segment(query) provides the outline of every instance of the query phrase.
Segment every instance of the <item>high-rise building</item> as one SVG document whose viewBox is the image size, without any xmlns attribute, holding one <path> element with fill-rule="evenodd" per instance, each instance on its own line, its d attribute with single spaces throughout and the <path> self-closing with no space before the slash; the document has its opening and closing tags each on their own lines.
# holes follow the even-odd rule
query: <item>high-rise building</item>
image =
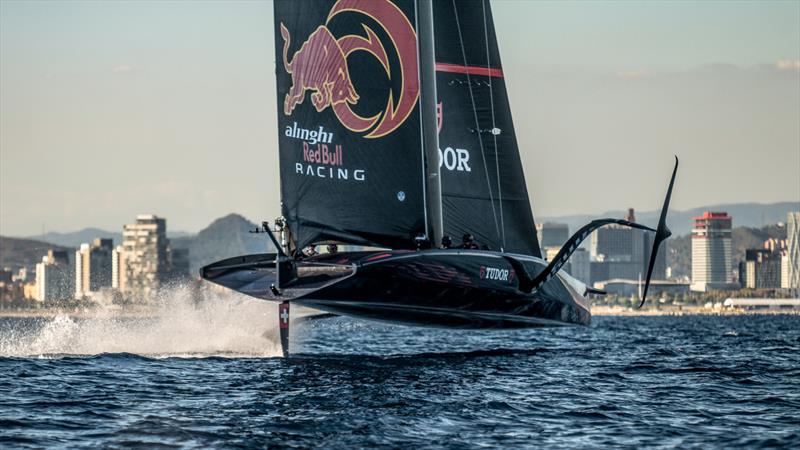
<svg viewBox="0 0 800 450">
<path fill-rule="evenodd" d="M 169 274 L 168 250 L 169 242 L 166 236 L 166 220 L 153 215 L 138 215 L 135 224 L 128 224 L 123 226 L 123 236 L 122 251 L 112 259 L 117 261 L 117 283 L 121 292 L 129 297 L 139 301 L 151 299 L 153 295 L 163 283 L 167 281 Z"/>
<path fill-rule="evenodd" d="M 125 253 L 123 245 L 117 245 L 112 252 L 112 288 L 122 292 L 126 292 L 126 273 L 127 269 L 125 263 Z"/>
<path fill-rule="evenodd" d="M 571 267 L 569 273 L 575 278 L 585 283 L 589 284 L 591 280 L 591 265 L 589 252 L 582 248 L 578 248 L 573 254 L 570 260 Z"/>
<path fill-rule="evenodd" d="M 781 253 L 781 288 L 785 289 L 789 289 L 789 279 L 790 281 L 789 272 L 789 266 L 790 268 L 788 252 L 784 249 Z"/>
<path fill-rule="evenodd" d="M 706 291 L 712 289 L 727 289 L 735 287 L 732 283 L 732 255 L 731 251 L 732 219 L 726 212 L 706 212 L 701 216 L 695 217 L 692 232 L 692 281 L 691 290 L 696 291 Z"/>
<path fill-rule="evenodd" d="M 654 237 L 652 233 L 617 225 L 610 225 L 599 229 L 592 234 L 590 249 L 591 257 L 591 283 L 599 282 L 614 279 L 635 280 L 646 277 L 646 272 L 650 257 Z M 666 271 L 666 256 L 665 245 L 664 243 L 657 254 L 652 279 L 664 279 Z M 630 207 L 626 220 L 635 222 L 634 210 Z"/>
<path fill-rule="evenodd" d="M 747 249 L 744 264 L 744 273 L 739 275 L 744 277 L 744 281 L 743 286 L 750 289 L 776 289 L 781 287 L 781 257 L 780 252 L 773 251 L 769 249 Z"/>
<path fill-rule="evenodd" d="M 786 257 L 786 274 L 787 280 L 782 282 L 782 286 L 788 289 L 800 290 L 800 212 L 789 212 L 787 216 L 787 234 Z"/>
<path fill-rule="evenodd" d="M 541 249 L 546 249 L 550 247 L 560 248 L 569 238 L 569 234 L 568 225 L 562 223 L 544 222 L 536 225 L 537 233 Z"/>
<path fill-rule="evenodd" d="M 610 225 L 597 230 L 592 234 L 590 247 L 592 256 L 595 260 L 605 262 L 640 262 L 634 255 L 641 254 L 642 246 L 641 238 L 637 241 L 634 236 L 641 236 L 641 231 L 617 225 Z"/>
<path fill-rule="evenodd" d="M 75 294 L 77 298 L 90 297 L 104 288 L 110 288 L 112 285 L 112 259 L 113 243 L 111 239 L 95 239 L 92 245 L 86 244 L 82 244 L 75 256 Z"/>
<path fill-rule="evenodd" d="M 42 301 L 67 300 L 74 298 L 74 289 L 72 272 L 69 257 L 66 251 L 61 251 L 49 250 L 47 255 L 43 257 L 41 262 L 36 265 L 36 280 L 37 300 Z"/>
<path fill-rule="evenodd" d="M 166 219 L 151 215 L 138 215 L 135 223 L 123 226 L 123 243 L 110 251 L 110 272 L 111 286 L 129 299 L 137 301 L 151 300 L 158 289 L 168 283 L 180 281 L 187 277 L 189 269 L 189 256 L 188 249 L 172 249 L 166 234 Z"/>
</svg>

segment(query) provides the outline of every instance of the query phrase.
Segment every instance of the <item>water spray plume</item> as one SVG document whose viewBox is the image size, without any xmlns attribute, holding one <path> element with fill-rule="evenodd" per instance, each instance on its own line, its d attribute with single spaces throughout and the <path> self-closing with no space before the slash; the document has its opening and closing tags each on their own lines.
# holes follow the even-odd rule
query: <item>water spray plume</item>
<svg viewBox="0 0 800 450">
<path fill-rule="evenodd" d="M 193 289 L 186 286 L 161 289 L 146 310 L 108 306 L 86 310 L 76 314 L 66 314 L 30 319 L 12 319 L 0 328 L 0 356 L 23 357 L 41 355 L 92 355 L 106 353 L 129 353 L 152 357 L 271 357 L 280 355 L 281 351 L 277 336 L 276 305 L 256 300 L 230 292 L 220 293 L 207 288 Z"/>
</svg>

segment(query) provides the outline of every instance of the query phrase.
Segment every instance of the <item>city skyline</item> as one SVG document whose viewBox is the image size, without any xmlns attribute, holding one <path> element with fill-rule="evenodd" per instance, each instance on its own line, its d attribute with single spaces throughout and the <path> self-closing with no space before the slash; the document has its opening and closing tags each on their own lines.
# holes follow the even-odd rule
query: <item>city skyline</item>
<svg viewBox="0 0 800 450">
<path fill-rule="evenodd" d="M 166 233 L 166 218 L 152 215 L 138 215 L 133 223 L 124 225 L 121 243 L 115 246 L 113 239 L 96 237 L 72 250 L 53 247 L 39 258 L 35 258 L 22 265 L 3 267 L 0 276 L 0 298 L 15 304 L 21 301 L 55 302 L 44 305 L 63 305 L 63 301 L 90 301 L 96 303 L 135 300 L 140 302 L 152 297 L 161 287 L 187 280 L 190 251 L 188 247 L 173 247 Z M 736 258 L 732 249 L 732 217 L 723 211 L 707 211 L 695 217 L 691 240 L 691 277 L 687 274 L 675 275 L 675 267 L 667 265 L 666 253 L 660 252 L 653 275 L 657 291 L 684 295 L 690 292 L 733 291 L 743 289 L 777 295 L 789 294 L 799 288 L 797 270 L 800 253 L 798 247 L 800 212 L 788 212 L 783 237 L 770 237 L 747 248 Z M 642 270 L 649 259 L 650 236 L 640 231 L 611 225 L 592 234 L 590 250 L 580 248 L 579 256 L 566 265 L 573 277 L 610 293 L 634 296 L 641 283 Z M 546 222 L 536 226 L 547 260 L 556 256 L 569 235 L 567 223 Z M 223 257 L 219 253 L 215 256 L 205 255 L 202 265 Z M 635 221 L 634 210 L 629 208 L 627 221 Z M 29 274 L 35 274 L 35 280 L 29 279 Z"/>
<path fill-rule="evenodd" d="M 235 211 L 255 220 L 279 215 L 275 113 L 274 48 L 271 3 L 182 3 L 2 2 L 0 12 L 0 235 L 34 235 L 42 228 L 73 231 L 90 225 L 113 230 L 141 211 L 169 215 L 175 230 L 198 231 L 211 219 Z M 746 2 L 724 5 L 710 2 L 645 5 L 633 3 L 492 2 L 534 217 L 599 212 L 633 206 L 645 211 L 658 208 L 673 153 L 683 161 L 672 207 L 678 210 L 722 203 L 800 201 L 800 4 Z M 753 179 L 758 183 L 728 181 Z"/>
</svg>

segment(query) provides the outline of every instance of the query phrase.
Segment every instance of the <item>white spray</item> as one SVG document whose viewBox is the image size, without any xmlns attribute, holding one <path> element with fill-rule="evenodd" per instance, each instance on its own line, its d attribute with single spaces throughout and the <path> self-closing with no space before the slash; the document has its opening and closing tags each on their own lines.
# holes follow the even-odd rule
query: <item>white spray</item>
<svg viewBox="0 0 800 450">
<path fill-rule="evenodd" d="M 105 353 L 130 353 L 154 357 L 198 357 L 215 356 L 238 357 L 273 357 L 281 354 L 277 330 L 277 305 L 231 292 L 219 292 L 206 289 L 197 290 L 184 287 L 162 289 L 146 310 L 106 306 L 84 310 L 76 314 L 63 313 L 36 321 L 26 320 L 12 320 L 10 329 L 5 326 L 0 332 L 0 356 L 26 357 L 40 355 L 91 355 Z"/>
</svg>

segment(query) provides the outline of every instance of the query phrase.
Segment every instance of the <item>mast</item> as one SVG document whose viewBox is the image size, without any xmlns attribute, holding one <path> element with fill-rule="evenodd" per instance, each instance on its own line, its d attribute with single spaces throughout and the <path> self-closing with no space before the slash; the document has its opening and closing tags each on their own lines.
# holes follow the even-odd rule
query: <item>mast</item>
<svg viewBox="0 0 800 450">
<path fill-rule="evenodd" d="M 422 121 L 422 136 L 425 158 L 426 211 L 428 219 L 428 230 L 431 246 L 436 247 L 440 245 L 443 235 L 443 226 L 441 182 L 439 159 L 439 145 L 437 121 L 437 91 L 436 86 L 433 0 L 417 0 L 420 83 L 420 102 Z"/>
</svg>

